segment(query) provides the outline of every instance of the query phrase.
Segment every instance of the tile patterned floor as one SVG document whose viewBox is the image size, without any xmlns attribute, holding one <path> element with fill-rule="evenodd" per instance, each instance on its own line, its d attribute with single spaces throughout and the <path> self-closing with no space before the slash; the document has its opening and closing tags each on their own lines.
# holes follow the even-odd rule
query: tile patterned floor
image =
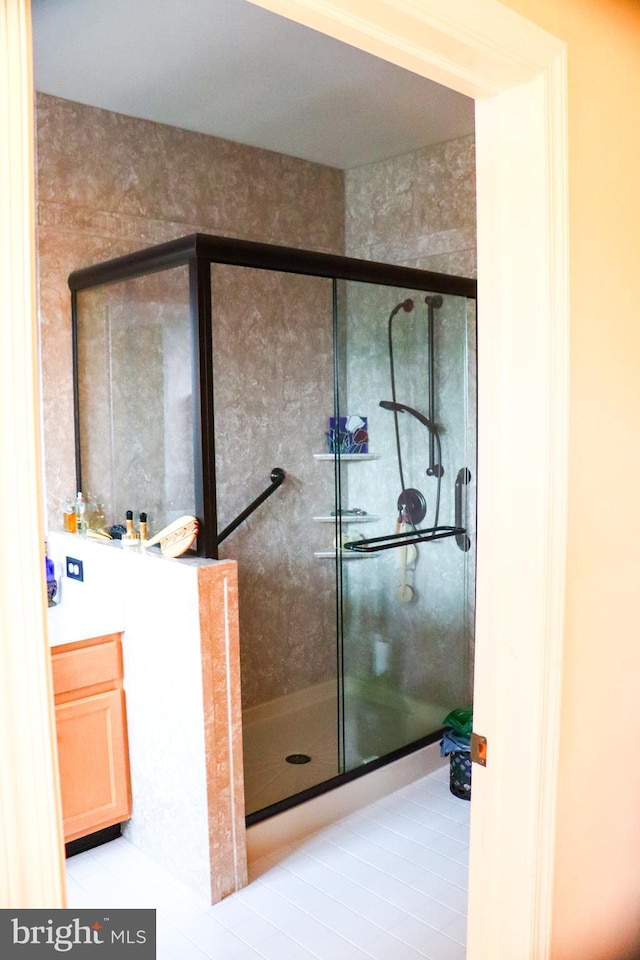
<svg viewBox="0 0 640 960">
<path fill-rule="evenodd" d="M 157 908 L 158 960 L 426 960 L 465 960 L 469 803 L 449 794 L 447 767 L 331 825 L 274 860 L 252 864 L 250 886 L 209 908 L 123 838 L 70 859 L 67 864 L 69 905 L 73 907 L 153 907 Z"/>
</svg>

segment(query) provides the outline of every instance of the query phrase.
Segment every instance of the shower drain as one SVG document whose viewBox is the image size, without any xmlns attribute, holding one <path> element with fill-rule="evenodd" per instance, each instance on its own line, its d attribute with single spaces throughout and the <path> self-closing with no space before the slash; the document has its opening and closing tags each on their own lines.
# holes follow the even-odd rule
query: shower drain
<svg viewBox="0 0 640 960">
<path fill-rule="evenodd" d="M 311 756 L 301 753 L 295 753 L 288 755 L 285 759 L 287 763 L 294 764 L 305 764 L 311 761 Z"/>
</svg>

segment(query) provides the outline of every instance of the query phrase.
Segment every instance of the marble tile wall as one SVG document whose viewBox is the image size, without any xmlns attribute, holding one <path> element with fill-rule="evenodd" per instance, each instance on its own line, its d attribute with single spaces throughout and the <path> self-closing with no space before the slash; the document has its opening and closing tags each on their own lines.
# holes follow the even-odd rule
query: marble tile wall
<svg viewBox="0 0 640 960">
<path fill-rule="evenodd" d="M 383 682 L 391 692 L 449 709 L 471 696 L 475 581 L 475 549 L 464 555 L 450 539 L 418 547 L 418 561 L 410 567 L 406 580 L 415 593 L 411 603 L 397 603 L 396 594 L 401 575 L 395 550 L 372 562 L 348 563 L 345 581 L 348 596 L 345 655 L 348 673 L 355 678 L 380 684 L 381 656 L 385 663 Z M 468 277 L 476 276 L 474 137 L 468 137 L 346 172 L 346 254 Z M 382 454 L 380 462 L 349 466 L 344 486 L 352 506 L 359 506 L 383 518 L 367 535 L 394 533 L 400 487 L 392 414 L 378 408 L 378 400 L 391 398 L 387 320 L 391 308 L 407 296 L 413 296 L 417 307 L 411 314 L 401 312 L 393 322 L 397 398 L 426 414 L 428 401 L 425 295 L 351 285 L 346 292 L 345 331 L 348 412 L 369 416 L 370 448 Z M 435 315 L 436 365 L 436 418 L 440 427 L 445 473 L 442 479 L 439 523 L 454 524 L 454 484 L 459 467 L 470 467 L 473 479 L 465 491 L 470 536 L 475 539 L 476 382 L 475 371 L 475 315 L 462 298 L 448 297 Z M 418 487 L 427 499 L 428 512 L 423 525 L 433 524 L 436 489 L 434 478 L 424 477 L 428 458 L 428 438 L 425 428 L 400 416 L 406 486 Z"/>
<path fill-rule="evenodd" d="M 475 139 L 471 135 L 425 148 L 406 155 L 347 171 L 345 175 L 346 206 L 345 223 L 345 251 L 347 255 L 469 277 L 476 277 Z"/>
<path fill-rule="evenodd" d="M 74 491 L 73 407 L 68 274 L 77 268 L 197 231 L 341 254 L 344 241 L 344 174 L 337 169 L 39 94 L 37 98 L 37 225 L 46 490 L 50 528 L 59 527 L 61 500 Z M 249 282 L 246 275 L 216 292 L 219 315 L 215 320 L 219 467 L 223 526 L 267 485 L 270 469 L 278 464 L 292 474 L 286 486 L 229 545 L 225 555 L 240 558 L 244 701 L 250 705 L 335 676 L 334 599 L 326 575 L 301 546 L 309 516 L 325 493 L 314 488 L 312 451 L 315 442 L 299 429 L 313 418 L 319 432 L 331 403 L 317 394 L 325 374 L 331 375 L 331 298 L 317 291 L 307 300 L 310 285 L 280 293 L 272 279 Z M 104 502 L 109 522 L 121 521 L 124 509 L 147 510 L 161 524 L 171 510 L 187 512 L 192 476 L 176 476 L 175 437 L 151 414 L 170 374 L 164 361 L 164 381 L 154 360 L 177 352 L 159 340 L 184 313 L 183 286 L 162 273 L 130 284 L 129 299 L 110 288 L 90 295 L 101 321 L 90 345 L 91 376 L 80 387 L 91 404 L 96 436 L 84 436 L 91 448 L 90 492 Z M 149 479 L 165 461 L 172 471 L 164 498 L 154 498 Z M 118 406 L 136 412 L 122 437 L 111 411 Z M 142 436 L 150 452 L 145 468 L 132 465 Z M 121 322 L 135 301 L 137 329 L 132 335 Z M 178 368 L 173 379 L 184 393 L 184 377 Z M 120 368 L 117 384 L 108 371 L 113 362 Z M 327 322 L 317 323 L 321 309 Z M 117 343 L 107 343 L 115 330 Z"/>
<path fill-rule="evenodd" d="M 74 269 L 198 230 L 469 275 L 475 272 L 474 144 L 472 136 L 344 174 L 332 168 L 38 94 L 37 101 L 37 192 L 40 324 L 46 484 L 50 527 L 58 527 L 61 500 L 74 490 L 73 410 L 68 275 Z M 332 470 L 313 461 L 311 452 L 323 449 L 326 418 L 330 412 L 331 357 L 330 304 L 324 281 L 299 283 L 269 275 L 237 278 L 221 271 L 214 280 L 216 353 L 217 461 L 222 526 L 265 487 L 272 466 L 283 466 L 290 480 L 226 545 L 222 556 L 248 558 L 239 568 L 244 697 L 246 705 L 257 704 L 335 675 L 334 577 L 332 565 L 314 560 L 309 517 L 332 506 Z M 132 380 L 123 401 L 129 402 L 158 345 L 151 315 L 160 302 L 167 316 L 182 308 L 181 295 L 164 274 L 154 277 L 144 310 L 149 329 L 144 344 L 120 343 L 119 360 L 131 359 Z M 116 502 L 111 476 L 125 467 L 106 462 L 96 437 L 94 475 L 104 479 L 106 507 L 118 515 L 128 508 L 162 511 L 161 504 Z M 94 377 L 93 404 L 111 404 L 107 382 Z M 124 498 L 131 501 L 145 477 L 138 478 Z M 96 347 L 94 366 L 104 359 L 104 342 Z M 155 445 L 159 457 L 169 439 L 164 433 Z M 188 488 L 190 476 L 179 476 L 173 486 Z M 163 389 L 149 379 L 145 392 Z"/>
<path fill-rule="evenodd" d="M 39 93 L 36 104 L 37 176 L 37 237 L 45 470 L 49 522 L 52 528 L 59 525 L 61 499 L 74 490 L 73 414 L 69 293 L 66 280 L 72 270 L 197 231 L 338 253 L 343 249 L 343 174 L 339 170 L 212 137 L 117 114 Z"/>
<path fill-rule="evenodd" d="M 232 561 L 198 567 L 198 582 L 202 673 L 209 837 L 210 892 L 213 903 L 246 885 L 248 879 L 244 822 L 245 806 L 242 755 L 242 725 L 240 661 L 240 638 L 238 624 L 238 591 L 237 566 Z"/>
<path fill-rule="evenodd" d="M 281 467 L 287 475 L 283 485 L 220 545 L 220 556 L 238 559 L 242 648 L 243 705 L 247 708 L 303 689 L 336 676 L 336 591 L 334 563 L 313 558 L 313 516 L 333 509 L 333 465 L 316 463 L 312 453 L 324 451 L 324 430 L 333 405 L 332 354 L 332 280 L 213 264 L 212 277 L 214 323 L 214 401 L 216 413 L 216 481 L 220 531 L 269 485 L 271 469 Z"/>
<path fill-rule="evenodd" d="M 84 494 L 101 505 L 110 522 L 125 523 L 126 510 L 133 510 L 135 521 L 140 510 L 147 513 L 149 534 L 156 532 L 178 517 L 195 513 L 194 459 L 192 418 L 193 374 L 187 267 L 177 267 L 169 271 L 83 291 L 78 293 L 80 432 Z"/>
</svg>

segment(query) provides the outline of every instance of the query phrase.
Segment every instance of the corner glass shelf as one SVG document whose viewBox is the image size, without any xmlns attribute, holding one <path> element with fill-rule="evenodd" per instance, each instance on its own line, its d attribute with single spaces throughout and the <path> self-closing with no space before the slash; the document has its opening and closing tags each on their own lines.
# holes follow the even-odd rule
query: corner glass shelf
<svg viewBox="0 0 640 960">
<path fill-rule="evenodd" d="M 367 514 L 365 515 L 353 515 L 343 514 L 341 518 L 341 525 L 356 523 L 376 522 L 381 519 L 379 518 L 381 517 Z M 330 523 L 335 524 L 338 518 L 336 516 L 328 515 L 319 515 L 313 517 L 313 520 L 317 522 Z"/>
<path fill-rule="evenodd" d="M 349 461 L 362 461 L 379 459 L 381 455 L 372 453 L 365 453 L 355 454 L 343 454 L 339 455 L 340 462 Z M 314 453 L 313 455 L 314 459 L 321 461 L 334 461 L 337 459 L 338 455 L 331 453 Z"/>
</svg>

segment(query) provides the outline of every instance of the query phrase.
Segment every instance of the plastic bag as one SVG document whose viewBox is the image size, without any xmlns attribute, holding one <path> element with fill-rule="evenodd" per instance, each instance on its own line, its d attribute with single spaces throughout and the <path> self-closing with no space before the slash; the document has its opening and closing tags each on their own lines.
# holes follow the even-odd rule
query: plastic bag
<svg viewBox="0 0 640 960">
<path fill-rule="evenodd" d="M 442 723 L 443 727 L 451 731 L 459 737 L 464 738 L 470 743 L 473 721 L 473 707 L 469 706 L 454 709 L 446 716 Z"/>
</svg>

